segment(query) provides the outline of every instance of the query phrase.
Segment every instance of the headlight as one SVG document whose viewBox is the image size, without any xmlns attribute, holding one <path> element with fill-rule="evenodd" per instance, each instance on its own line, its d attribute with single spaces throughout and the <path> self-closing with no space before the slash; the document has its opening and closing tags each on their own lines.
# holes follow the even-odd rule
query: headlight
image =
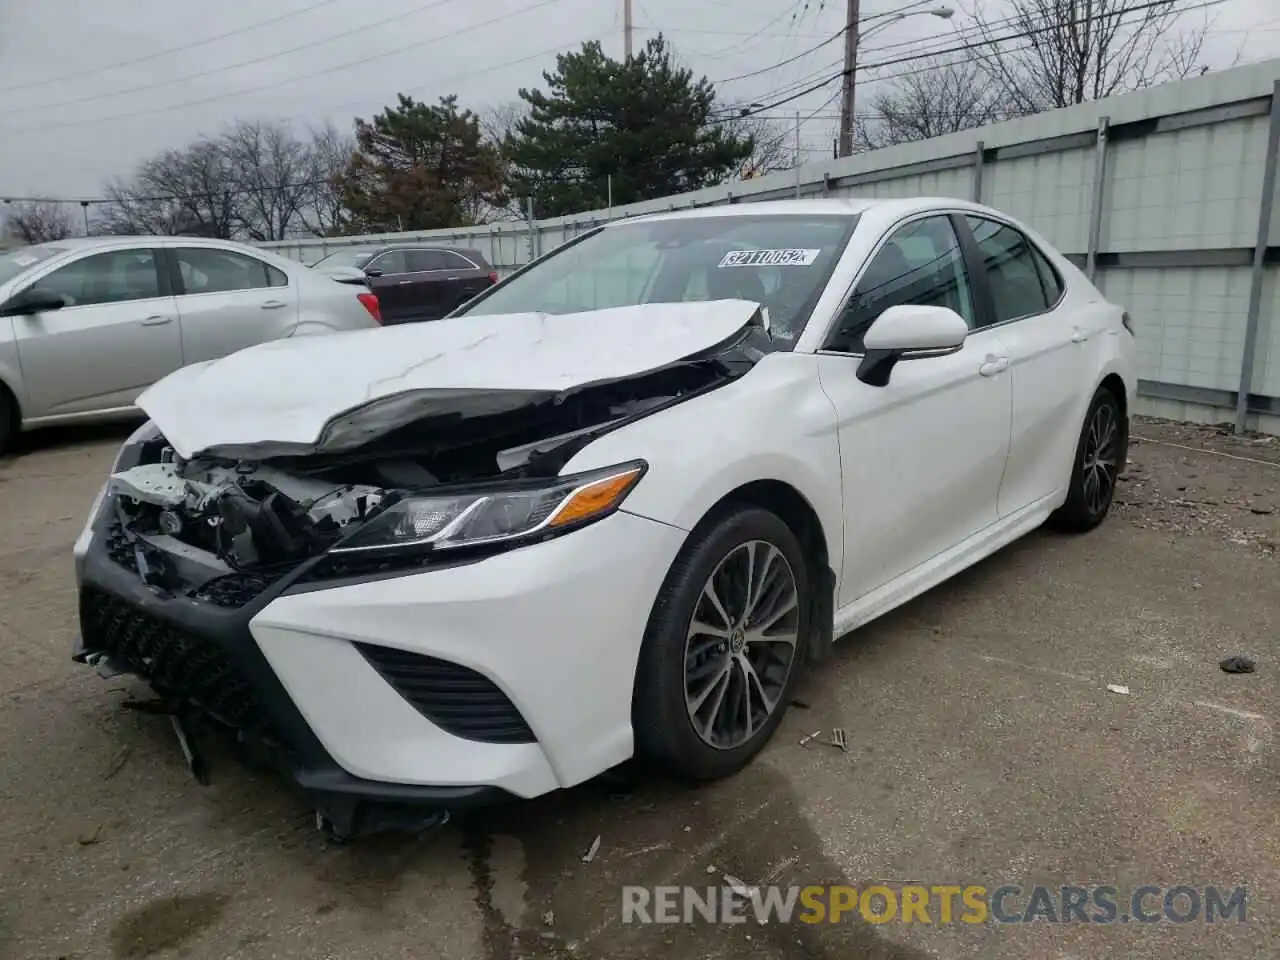
<svg viewBox="0 0 1280 960">
<path fill-rule="evenodd" d="M 450 494 L 412 495 L 398 501 L 329 550 L 333 554 L 424 548 L 432 550 L 479 546 L 564 532 L 605 517 L 618 508 L 646 470 L 646 464 L 638 461 L 531 485 L 508 486 Z"/>
</svg>

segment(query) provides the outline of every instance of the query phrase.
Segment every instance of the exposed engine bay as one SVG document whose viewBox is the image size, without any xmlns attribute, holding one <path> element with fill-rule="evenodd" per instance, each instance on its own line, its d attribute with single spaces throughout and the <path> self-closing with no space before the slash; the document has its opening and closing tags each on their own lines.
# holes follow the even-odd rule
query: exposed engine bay
<svg viewBox="0 0 1280 960">
<path fill-rule="evenodd" d="M 727 382 L 746 372 L 769 349 L 768 334 L 755 328 L 730 348 L 631 377 L 554 395 L 516 410 L 482 416 L 438 415 L 416 420 L 353 451 L 251 461 L 200 457 L 184 460 L 159 436 L 146 442 L 136 465 L 110 476 L 109 499 L 138 571 L 146 582 L 174 592 L 190 592 L 226 574 L 291 568 L 326 551 L 406 496 L 487 482 L 556 476 L 570 457 L 601 433 Z"/>
</svg>

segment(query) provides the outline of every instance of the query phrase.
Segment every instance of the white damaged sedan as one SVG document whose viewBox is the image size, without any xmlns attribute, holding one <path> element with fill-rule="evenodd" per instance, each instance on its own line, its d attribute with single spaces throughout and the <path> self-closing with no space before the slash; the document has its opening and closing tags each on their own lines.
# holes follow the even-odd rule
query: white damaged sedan
<svg viewBox="0 0 1280 960">
<path fill-rule="evenodd" d="M 261 345 L 171 374 L 139 398 L 151 421 L 126 442 L 75 549 L 81 625 L 78 661 L 145 678 L 186 731 L 195 718 L 210 719 L 270 751 L 309 795 L 322 825 L 337 835 L 432 822 L 454 807 L 509 796 L 528 798 L 584 781 L 636 755 L 692 780 L 726 777 L 748 763 L 776 731 L 800 669 L 826 655 L 835 638 L 917 595 L 1047 521 L 1064 530 L 1089 531 L 1106 517 L 1126 452 L 1135 349 L 1129 317 L 1031 229 L 987 207 L 946 199 L 766 202 L 642 217 L 601 227 L 560 247 L 438 322 Z"/>
</svg>

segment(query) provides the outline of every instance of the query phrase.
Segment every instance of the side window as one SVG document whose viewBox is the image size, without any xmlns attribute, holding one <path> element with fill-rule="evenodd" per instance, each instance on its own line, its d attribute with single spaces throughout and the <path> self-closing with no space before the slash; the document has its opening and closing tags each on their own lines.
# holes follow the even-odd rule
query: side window
<svg viewBox="0 0 1280 960">
<path fill-rule="evenodd" d="M 969 216 L 967 220 L 984 261 L 991 286 L 996 322 L 1004 322 L 1044 312 L 1059 298 L 1051 292 L 1047 294 L 1042 271 L 1049 264 L 1040 265 L 1037 261 L 1038 254 L 1025 236 L 1015 229 L 987 219 Z"/>
<path fill-rule="evenodd" d="M 1058 273 L 1039 248 L 1031 244 L 1031 250 L 1046 298 L 1050 306 L 1054 305 L 1062 295 L 1064 291 L 1063 285 Z"/>
<path fill-rule="evenodd" d="M 234 252 L 210 248 L 178 248 L 174 251 L 186 295 L 259 289 L 287 285 L 287 278 L 283 273 L 255 258 Z"/>
<path fill-rule="evenodd" d="M 421 272 L 454 269 L 459 269 L 458 264 L 448 259 L 446 254 L 442 251 L 428 250 L 412 250 L 406 252 L 407 265 L 410 272 Z"/>
<path fill-rule="evenodd" d="M 948 216 L 935 216 L 910 223 L 891 235 L 870 262 L 841 313 L 837 326 L 828 343 L 828 349 L 861 353 L 865 333 L 884 310 L 891 306 L 910 304 L 948 307 L 963 317 L 971 328 L 976 324 L 969 283 L 957 237 Z"/>
<path fill-rule="evenodd" d="M 60 268 L 33 284 L 32 288 L 61 295 L 67 307 L 116 303 L 160 297 L 159 281 L 154 250 L 120 250 L 91 255 Z"/>
<path fill-rule="evenodd" d="M 445 269 L 458 270 L 474 270 L 479 268 L 477 264 L 473 262 L 467 257 L 452 251 L 441 251 L 439 252 L 443 259 L 443 265 Z"/>
<path fill-rule="evenodd" d="M 411 268 L 407 262 L 406 251 L 394 250 L 382 254 L 376 257 L 367 265 L 366 269 L 378 270 L 385 276 L 396 275 L 411 272 Z"/>
</svg>

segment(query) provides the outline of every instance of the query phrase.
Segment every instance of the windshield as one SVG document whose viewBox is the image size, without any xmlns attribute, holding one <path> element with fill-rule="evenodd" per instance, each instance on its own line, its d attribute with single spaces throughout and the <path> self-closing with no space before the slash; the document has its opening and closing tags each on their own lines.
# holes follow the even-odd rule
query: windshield
<svg viewBox="0 0 1280 960">
<path fill-rule="evenodd" d="M 757 302 L 768 308 L 773 336 L 787 345 L 794 345 L 857 223 L 856 215 L 740 215 L 670 219 L 608 226 L 569 245 L 460 310 L 458 314 L 483 315 L 526 312 L 567 313 L 643 304 L 739 299 Z"/>
<path fill-rule="evenodd" d="M 64 252 L 68 248 L 46 244 L 42 244 L 20 248 L 6 252 L 0 253 L 0 284 L 6 283 L 38 263 Z"/>
<path fill-rule="evenodd" d="M 350 249 L 336 252 L 328 255 L 313 263 L 311 267 L 317 267 L 322 265 L 326 267 L 348 267 L 362 269 L 372 256 L 374 251 L 366 249 Z"/>
</svg>

